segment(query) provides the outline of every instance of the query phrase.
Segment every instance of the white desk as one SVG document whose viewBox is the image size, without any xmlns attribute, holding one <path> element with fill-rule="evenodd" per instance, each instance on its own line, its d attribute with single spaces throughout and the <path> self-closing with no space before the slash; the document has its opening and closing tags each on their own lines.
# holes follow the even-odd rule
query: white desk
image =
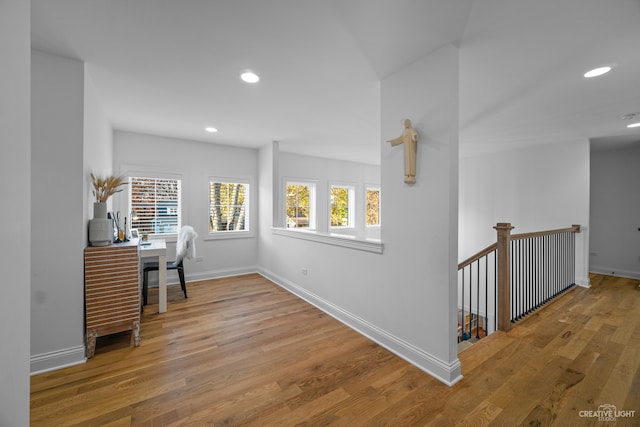
<svg viewBox="0 0 640 427">
<path fill-rule="evenodd" d="M 165 313 L 167 310 L 167 292 L 166 269 L 166 243 L 164 239 L 151 239 L 146 243 L 150 244 L 142 244 L 145 242 L 140 242 L 140 258 L 156 258 L 159 266 L 158 272 L 159 292 L 159 313 Z"/>
</svg>

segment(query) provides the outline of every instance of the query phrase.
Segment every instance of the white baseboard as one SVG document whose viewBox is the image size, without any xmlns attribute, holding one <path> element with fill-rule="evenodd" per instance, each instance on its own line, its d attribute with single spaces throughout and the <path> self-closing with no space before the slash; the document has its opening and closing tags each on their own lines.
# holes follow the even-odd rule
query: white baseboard
<svg viewBox="0 0 640 427">
<path fill-rule="evenodd" d="M 203 272 L 193 273 L 186 272 L 185 278 L 186 282 L 200 281 L 241 275 L 255 273 L 259 270 L 257 266 L 246 266 L 238 268 L 228 269 L 212 270 Z M 177 273 L 167 271 L 167 285 L 175 285 L 180 283 Z M 148 286 L 151 288 L 158 287 L 157 276 L 154 275 L 149 278 Z"/>
<path fill-rule="evenodd" d="M 80 346 L 58 350 L 42 354 L 30 356 L 30 369 L 31 375 L 34 375 L 76 365 L 81 364 L 86 362 L 85 351 L 85 346 Z"/>
<path fill-rule="evenodd" d="M 363 335 L 415 366 L 444 383 L 451 386 L 462 379 L 461 366 L 458 359 L 451 363 L 443 361 L 434 356 L 387 332 L 320 297 L 265 269 L 259 269 L 258 273 L 297 296 L 306 301 Z"/>
<path fill-rule="evenodd" d="M 590 280 L 587 276 L 586 278 L 576 278 L 575 281 L 576 285 L 587 288 L 591 287 L 590 286 Z"/>
<path fill-rule="evenodd" d="M 259 271 L 257 266 L 244 266 L 246 267 L 234 268 L 230 269 L 212 270 L 203 272 L 195 273 L 187 273 L 185 278 L 187 282 L 193 281 L 197 281 L 242 275 L 247 274 L 256 273 Z M 179 283 L 179 280 L 176 279 L 175 284 Z"/>
<path fill-rule="evenodd" d="M 640 273 L 631 271 L 619 270 L 610 267 L 596 266 L 592 265 L 589 270 L 593 273 L 601 274 L 605 275 L 616 276 L 635 279 L 640 279 Z"/>
</svg>

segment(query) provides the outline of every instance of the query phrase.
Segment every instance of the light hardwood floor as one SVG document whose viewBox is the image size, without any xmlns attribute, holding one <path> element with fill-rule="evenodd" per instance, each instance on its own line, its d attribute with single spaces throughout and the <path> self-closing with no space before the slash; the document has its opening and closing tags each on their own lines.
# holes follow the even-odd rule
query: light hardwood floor
<svg viewBox="0 0 640 427">
<path fill-rule="evenodd" d="M 157 304 L 148 306 L 141 325 L 141 347 L 130 349 L 128 333 L 98 339 L 95 358 L 82 365 L 35 376 L 31 379 L 31 426 L 179 426 L 186 425 L 325 426 L 436 426 L 471 425 L 524 426 L 640 425 L 640 290 L 637 280 L 593 275 L 591 289 L 575 288 L 522 321 L 508 333 L 494 333 L 460 354 L 464 378 L 450 388 L 260 276 L 255 274 L 187 284 L 190 297 L 185 301 L 178 286 L 169 291 L 169 313 L 157 315 Z M 582 416 L 607 404 L 636 414 L 608 422 Z M 150 302 L 158 301 L 152 292 Z"/>
</svg>

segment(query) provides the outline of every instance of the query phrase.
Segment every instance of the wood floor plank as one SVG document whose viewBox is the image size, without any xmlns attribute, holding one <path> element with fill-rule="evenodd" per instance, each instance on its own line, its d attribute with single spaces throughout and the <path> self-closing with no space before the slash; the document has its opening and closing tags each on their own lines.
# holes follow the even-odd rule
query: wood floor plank
<svg viewBox="0 0 640 427">
<path fill-rule="evenodd" d="M 626 346 L 622 350 L 621 354 L 609 376 L 603 384 L 602 389 L 598 397 L 599 401 L 605 402 L 616 405 L 618 407 L 622 407 L 625 401 L 634 380 L 634 374 L 637 372 L 640 365 L 640 357 L 636 349 Z"/>
<path fill-rule="evenodd" d="M 482 401 L 472 412 L 467 413 L 465 417 L 456 423 L 456 426 L 475 426 L 479 427 L 484 426 L 489 426 L 493 421 L 501 412 L 502 408 L 496 406 L 487 401 Z"/>
<path fill-rule="evenodd" d="M 84 364 L 31 377 L 31 426 L 262 426 L 332 425 L 339 426 L 509 426 L 526 425 L 579 426 L 598 425 L 597 420 L 579 416 L 580 411 L 597 410 L 600 405 L 613 404 L 619 410 L 640 410 L 640 291 L 637 280 L 593 274 L 590 289 L 577 287 L 518 322 L 509 333 L 497 332 L 459 353 L 464 378 L 450 388 L 258 274 L 188 283 L 189 299 L 185 299 L 178 285 L 169 288 L 169 312 L 157 314 L 157 291 L 150 290 L 150 304 L 142 314 L 141 347 L 130 347 L 130 334 L 125 333 L 99 338 L 95 356 Z M 620 418 L 610 426 L 640 425 L 640 412 L 634 418 Z"/>
</svg>

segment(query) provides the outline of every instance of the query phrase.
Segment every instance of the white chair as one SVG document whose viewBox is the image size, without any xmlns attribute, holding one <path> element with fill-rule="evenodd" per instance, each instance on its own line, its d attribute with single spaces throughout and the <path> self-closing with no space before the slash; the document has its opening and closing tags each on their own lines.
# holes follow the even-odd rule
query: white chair
<svg viewBox="0 0 640 427">
<path fill-rule="evenodd" d="M 176 259 L 173 261 L 167 261 L 166 270 L 177 270 L 179 276 L 180 282 L 185 298 L 187 298 L 187 293 L 183 262 L 185 258 L 190 259 L 195 257 L 195 241 L 197 234 L 192 226 L 185 225 L 181 229 L 178 235 L 176 246 Z M 151 271 L 159 271 L 159 266 L 158 262 L 149 262 L 143 264 L 143 305 L 147 305 L 148 295 L 148 273 Z"/>
</svg>

